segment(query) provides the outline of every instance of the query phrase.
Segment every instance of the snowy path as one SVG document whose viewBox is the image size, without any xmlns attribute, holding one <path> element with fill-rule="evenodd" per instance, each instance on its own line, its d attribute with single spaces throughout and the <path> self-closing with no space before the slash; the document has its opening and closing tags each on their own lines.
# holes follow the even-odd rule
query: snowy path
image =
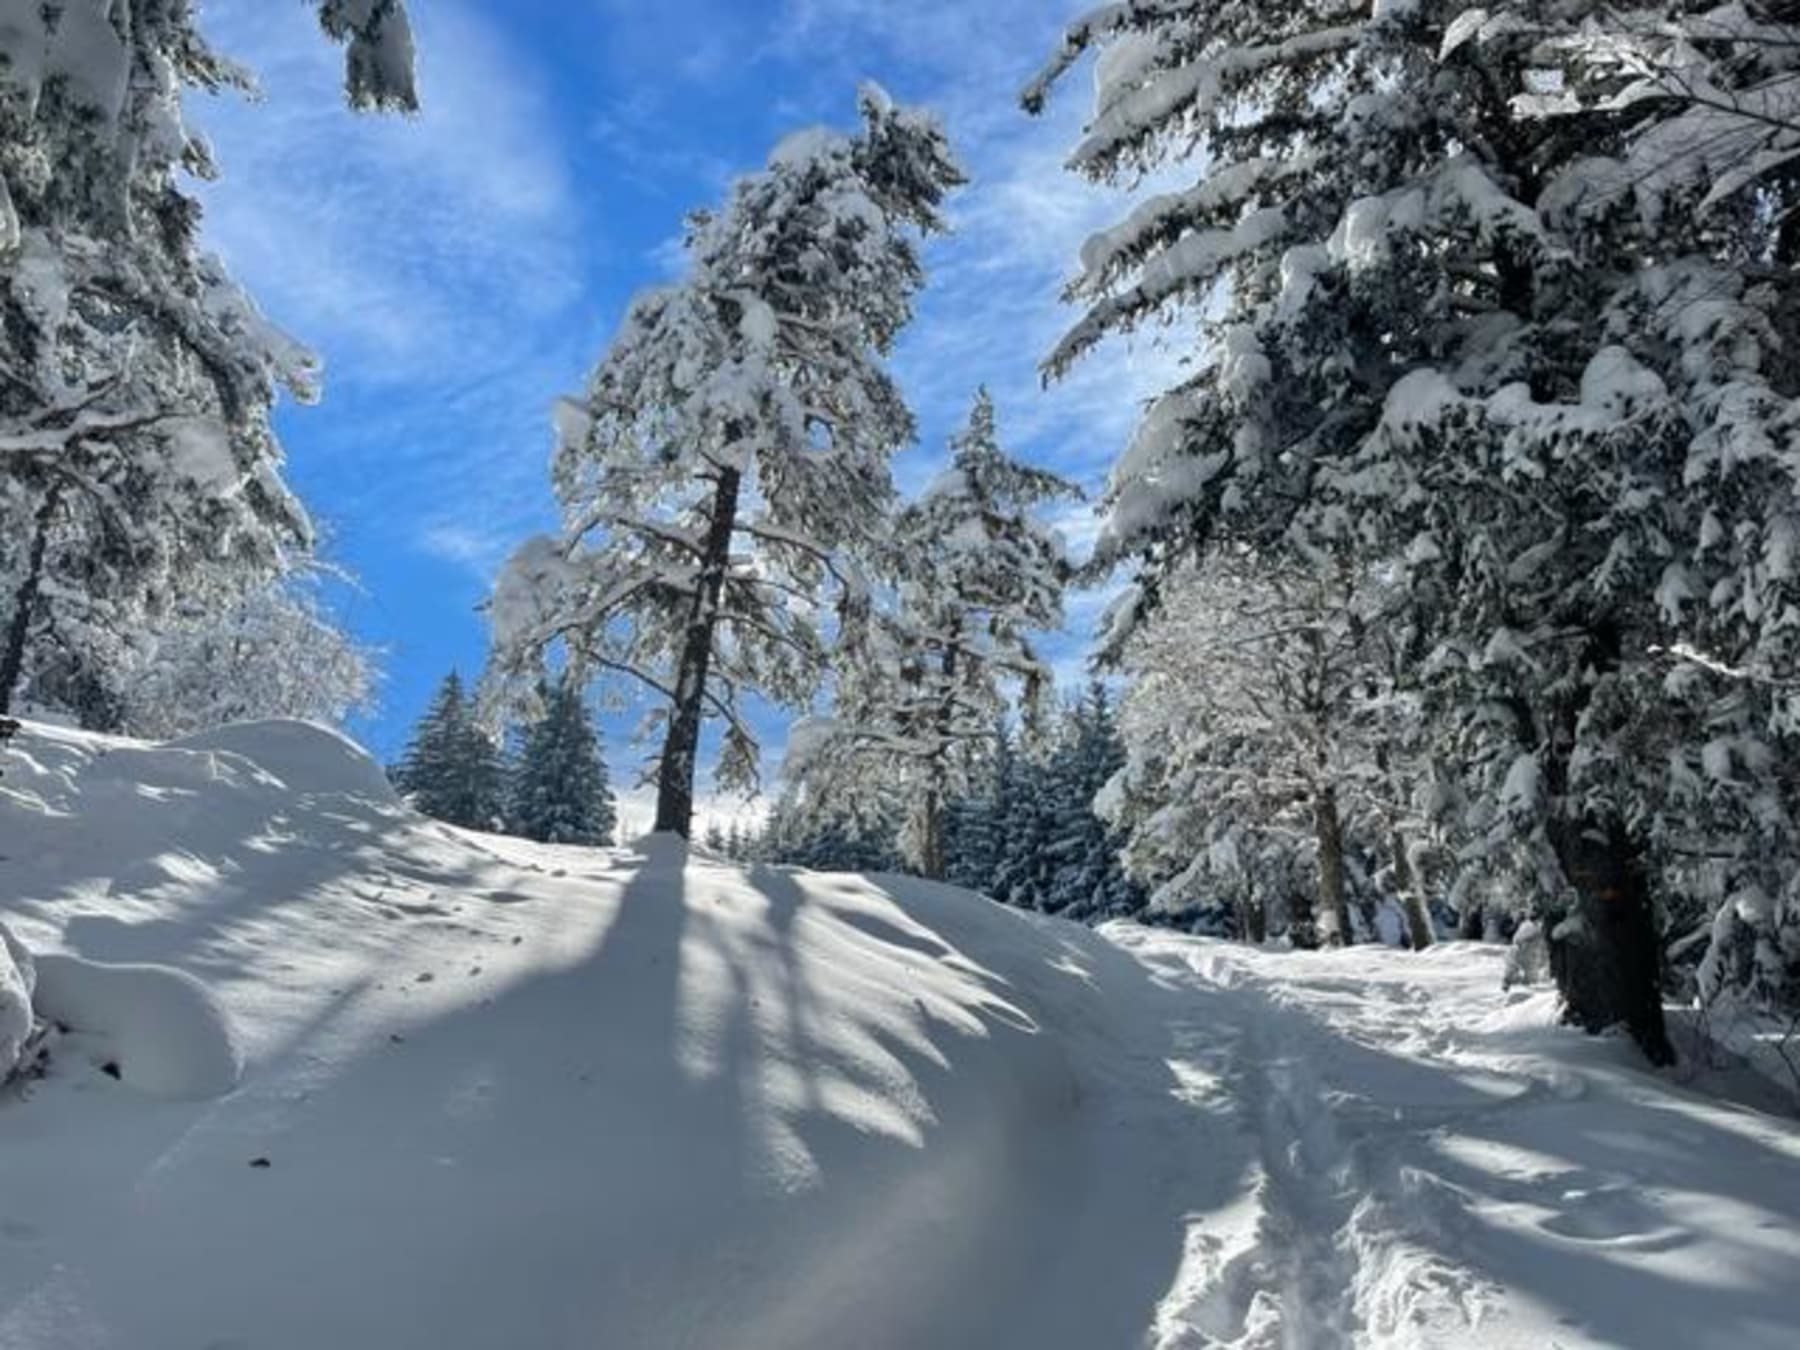
<svg viewBox="0 0 1800 1350">
<path fill-rule="evenodd" d="M 1588 1041 L 1555 1026 L 1549 993 L 1500 990 L 1500 951 L 1459 943 L 1422 955 L 1373 951 L 1307 956 L 1264 953 L 1116 926 L 1110 936 L 1191 1002 L 1180 1024 L 1184 1077 L 1221 1102 L 1251 1154 L 1238 1205 L 1194 1215 L 1181 1281 L 1162 1307 L 1163 1346 L 1248 1346 L 1791 1347 L 1799 1342 L 1800 1138 L 1791 1122 L 1681 1090 L 1640 1070 L 1624 1043 Z"/>
<path fill-rule="evenodd" d="M 177 967 L 205 982 L 236 1024 L 246 1062 L 242 1086 L 211 1101 L 160 1098 L 127 1049 L 118 1082 L 97 1069 L 122 1043 L 72 1035 L 50 1079 L 0 1104 L 0 1350 L 493 1350 L 674 1350 L 1093 1350 L 1395 1346 L 1758 1350 L 1800 1344 L 1800 1136 L 1793 1124 L 1641 1072 L 1627 1047 L 1556 1029 L 1546 994 L 1501 992 L 1494 948 L 1293 956 L 1118 926 L 1099 933 L 1032 918 L 941 886 L 690 861 L 663 845 L 614 852 L 548 848 L 456 832 L 401 811 L 354 752 L 307 729 L 270 727 L 195 746 L 147 747 L 33 730 L 0 783 L 0 911 L 38 949 Z"/>
</svg>

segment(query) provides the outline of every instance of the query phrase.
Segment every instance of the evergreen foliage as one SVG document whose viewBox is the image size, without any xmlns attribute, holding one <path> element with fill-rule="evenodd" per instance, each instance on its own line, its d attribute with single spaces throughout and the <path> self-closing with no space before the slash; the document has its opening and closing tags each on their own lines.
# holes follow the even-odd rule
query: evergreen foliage
<svg viewBox="0 0 1800 1350">
<path fill-rule="evenodd" d="M 501 825 L 505 811 L 505 775 L 498 748 L 481 727 L 457 671 L 447 675 L 413 733 L 402 760 L 393 775 L 397 786 L 423 814 L 466 828 L 492 831 Z"/>
<path fill-rule="evenodd" d="M 1059 375 L 1108 334 L 1187 311 L 1206 328 L 1211 359 L 1151 406 L 1109 483 L 1100 562 L 1135 564 L 1139 591 L 1124 631 L 1152 616 L 1171 572 L 1222 539 L 1317 565 L 1393 569 L 1397 622 L 1417 634 L 1421 693 L 1442 783 L 1438 804 L 1467 876 L 1507 875 L 1549 933 L 1569 1017 L 1592 1030 L 1623 1021 L 1654 1061 L 1671 1059 L 1658 992 L 1657 908 L 1710 892 L 1720 914 L 1755 931 L 1761 977 L 1789 984 L 1800 949 L 1800 891 L 1795 891 L 1794 658 L 1796 391 L 1779 350 L 1795 309 L 1791 177 L 1726 172 L 1687 131 L 1695 105 L 1643 85 L 1600 39 L 1618 15 L 1603 5 L 1412 3 L 1340 8 L 1280 3 L 1108 5 L 1077 21 L 1025 100 L 1034 109 L 1083 52 L 1100 51 L 1093 116 L 1070 162 L 1079 173 L 1120 182 L 1195 154 L 1207 167 L 1191 188 L 1156 198 L 1089 242 L 1069 293 L 1087 308 L 1046 362 Z M 1729 39 L 1692 48 L 1714 83 L 1744 95 L 1762 77 Z M 1655 7 L 1661 32 L 1700 13 L 1683 4 Z"/>
<path fill-rule="evenodd" d="M 880 543 L 890 496 L 889 456 L 913 434 L 910 412 L 882 363 L 924 279 L 915 237 L 940 229 L 939 202 L 962 178 L 935 123 L 868 86 L 860 96 L 861 129 L 851 136 L 815 129 L 785 138 L 761 171 L 738 180 L 720 209 L 692 216 L 686 239 L 687 272 L 677 284 L 637 297 L 583 397 L 564 405 L 553 477 L 568 525 L 562 538 L 529 540 L 503 571 L 492 603 L 499 696 L 534 673 L 547 646 L 562 640 L 577 672 L 619 672 L 647 687 L 666 705 L 655 828 L 688 834 L 701 726 L 711 716 L 724 724 L 718 779 L 728 790 L 754 784 L 758 749 L 740 701 L 747 691 L 793 707 L 810 700 L 822 675 L 831 636 L 821 620 L 857 611 L 867 600 L 861 564 Z"/>
<path fill-rule="evenodd" d="M 551 685 L 544 696 L 542 713 L 526 727 L 506 788 L 506 832 L 541 842 L 595 846 L 612 845 L 616 830 L 616 810 L 596 730 L 578 682 L 564 678 Z"/>
<path fill-rule="evenodd" d="M 109 680 L 116 665 L 145 658 L 144 641 L 180 601 L 205 595 L 221 611 L 266 585 L 310 549 L 311 524 L 281 478 L 282 459 L 269 416 L 278 389 L 305 400 L 315 396 L 315 361 L 267 322 L 199 241 L 200 207 L 181 178 L 214 176 L 210 150 L 183 118 L 183 93 L 248 88 L 248 74 L 212 50 L 198 29 L 192 0 L 117 0 L 113 3 L 12 4 L 0 28 L 0 459 L 0 714 L 30 680 L 34 700 L 72 705 L 89 723 L 117 723 Z M 326 32 L 348 43 L 349 97 L 363 106 L 411 106 L 411 44 L 397 0 L 321 0 Z"/>
<path fill-rule="evenodd" d="M 840 645 L 830 716 L 809 726 L 787 765 L 790 775 L 832 778 L 834 795 L 866 792 L 874 780 L 899 795 L 905 823 L 897 846 L 910 869 L 937 880 L 947 876 L 949 803 L 969 790 L 969 776 L 998 720 L 1015 705 L 1030 728 L 1039 724 L 1052 676 L 1034 647 L 1035 634 L 1061 626 L 1063 588 L 1070 569 L 1060 539 L 1033 511 L 1047 501 L 1080 495 L 1063 479 L 1010 458 L 999 446 L 994 405 L 985 389 L 976 393 L 965 428 L 952 440 L 950 463 L 894 520 L 887 561 L 894 594 Z"/>
</svg>

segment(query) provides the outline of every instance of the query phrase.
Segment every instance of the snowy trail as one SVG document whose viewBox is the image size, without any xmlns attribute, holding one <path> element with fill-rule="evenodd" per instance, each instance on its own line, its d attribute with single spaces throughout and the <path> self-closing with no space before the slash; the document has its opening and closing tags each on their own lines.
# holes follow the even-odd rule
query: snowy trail
<svg viewBox="0 0 1800 1350">
<path fill-rule="evenodd" d="M 450 830 L 403 811 L 354 749 L 304 728 L 266 726 L 187 746 L 150 747 L 32 729 L 0 785 L 0 911 L 39 950 L 176 967 L 205 984 L 237 1025 L 243 1083 L 216 1100 L 175 1100 L 143 1090 L 127 1044 L 122 1082 L 98 1072 L 115 1043 L 70 1036 L 49 1079 L 0 1102 L 0 1350 L 244 1350 L 685 1347 L 694 1350 L 1133 1350 L 1317 1350 L 1369 1346 L 1756 1350 L 1800 1343 L 1791 1293 L 1800 1270 L 1800 1136 L 1791 1122 L 1641 1072 L 1626 1046 L 1560 1030 L 1547 994 L 1499 990 L 1499 951 L 1460 943 L 1425 953 L 1278 954 L 1118 925 L 1092 933 L 913 880 L 728 867 L 655 843 L 628 850 L 555 849 Z"/>
<path fill-rule="evenodd" d="M 1792 1347 L 1800 1336 L 1800 1314 L 1791 1301 L 1800 1266 L 1800 1141 L 1792 1122 L 1685 1090 L 1640 1069 L 1625 1043 L 1584 1039 L 1556 1026 L 1550 993 L 1500 990 L 1500 951 L 1456 943 L 1420 956 L 1388 950 L 1305 956 L 1260 952 L 1117 926 L 1109 934 L 1171 989 L 1189 991 L 1205 1010 L 1190 1032 L 1193 1073 L 1208 1073 L 1256 1155 L 1243 1202 L 1228 1212 L 1197 1215 L 1181 1280 L 1160 1312 L 1164 1347 L 1461 1346 Z"/>
</svg>

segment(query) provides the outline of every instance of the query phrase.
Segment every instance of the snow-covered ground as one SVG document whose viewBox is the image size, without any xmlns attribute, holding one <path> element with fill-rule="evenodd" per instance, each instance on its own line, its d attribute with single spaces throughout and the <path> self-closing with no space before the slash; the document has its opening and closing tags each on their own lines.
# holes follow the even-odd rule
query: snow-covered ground
<svg viewBox="0 0 1800 1350">
<path fill-rule="evenodd" d="M 407 813 L 353 746 L 298 724 L 265 724 L 161 748 L 29 727 L 0 778 L 0 915 L 37 955 L 37 1003 L 73 1029 L 54 1043 L 51 1073 L 0 1098 L 0 1347 L 4 1350 L 456 1350 L 673 1347 L 1095 1350 L 1218 1346 L 1783 1347 L 1800 1344 L 1800 1135 L 1792 1121 L 1722 1097 L 1731 1079 L 1692 1084 L 1643 1072 L 1626 1046 L 1557 1029 L 1546 992 L 1500 990 L 1501 951 L 1475 945 L 1311 956 L 1264 952 L 1121 926 L 1094 934 L 920 882 L 726 867 L 657 840 L 621 851 L 559 849 L 452 830 Z"/>
</svg>

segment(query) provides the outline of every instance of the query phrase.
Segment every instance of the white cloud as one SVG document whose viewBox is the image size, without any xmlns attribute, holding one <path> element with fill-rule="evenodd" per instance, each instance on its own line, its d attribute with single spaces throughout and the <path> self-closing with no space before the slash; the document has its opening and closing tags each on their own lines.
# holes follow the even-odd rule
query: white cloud
<svg viewBox="0 0 1800 1350">
<path fill-rule="evenodd" d="M 206 7 L 206 31 L 218 47 L 257 71 L 265 93 L 261 101 L 195 98 L 191 111 L 215 143 L 223 178 L 206 192 L 206 239 L 275 319 L 323 356 L 331 414 L 300 414 L 289 435 L 306 441 L 309 471 L 330 483 L 324 504 L 350 517 L 381 517 L 385 528 L 432 554 L 473 564 L 495 551 L 470 542 L 525 530 L 547 512 L 547 408 L 577 376 L 588 354 L 573 343 L 597 243 L 585 220 L 593 204 L 577 198 L 540 71 L 501 28 L 459 0 L 418 7 L 423 109 L 416 117 L 354 115 L 342 107 L 342 55 L 318 35 L 306 6 L 255 0 L 215 0 Z"/>
</svg>

